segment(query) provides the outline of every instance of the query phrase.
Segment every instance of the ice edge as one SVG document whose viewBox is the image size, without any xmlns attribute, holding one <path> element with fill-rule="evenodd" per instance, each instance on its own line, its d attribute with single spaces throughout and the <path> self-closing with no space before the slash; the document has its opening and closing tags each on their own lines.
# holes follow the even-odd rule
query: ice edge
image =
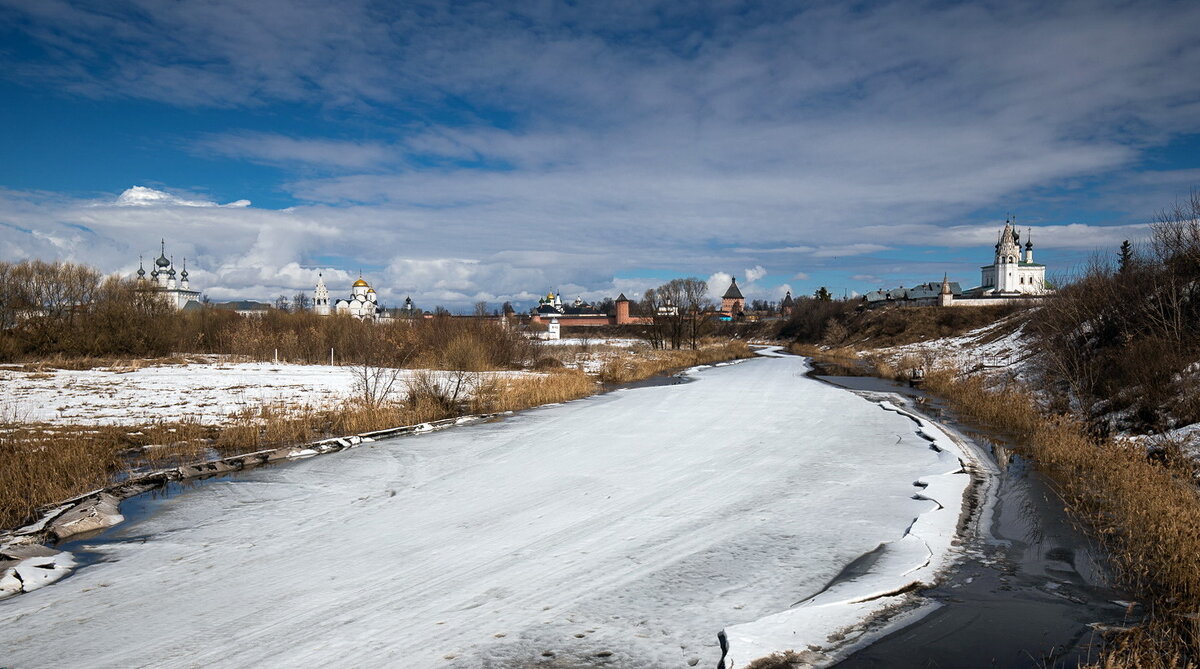
<svg viewBox="0 0 1200 669">
<path fill-rule="evenodd" d="M 737 669 L 748 666 L 755 659 L 786 650 L 796 651 L 807 666 L 824 666 L 841 659 L 865 643 L 868 624 L 871 620 L 911 602 L 910 592 L 933 584 L 937 577 L 955 558 L 954 544 L 971 479 L 965 464 L 977 460 L 973 452 L 963 448 L 937 425 L 888 401 L 877 401 L 881 409 L 894 412 L 911 419 L 916 425 L 915 433 L 927 441 L 938 456 L 939 465 L 934 471 L 921 476 L 914 484 L 918 489 L 913 498 L 931 501 L 935 507 L 918 515 L 899 540 L 882 544 L 883 552 L 868 574 L 839 581 L 791 608 L 753 621 L 728 627 L 718 635 L 722 651 L 719 669 Z M 910 612 L 902 616 L 909 623 L 933 609 L 928 605 L 925 611 Z"/>
</svg>

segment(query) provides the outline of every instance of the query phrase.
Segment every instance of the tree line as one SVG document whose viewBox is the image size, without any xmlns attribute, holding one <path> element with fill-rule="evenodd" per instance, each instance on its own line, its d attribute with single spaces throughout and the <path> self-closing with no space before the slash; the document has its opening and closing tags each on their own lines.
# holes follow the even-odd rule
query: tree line
<svg viewBox="0 0 1200 669">
<path fill-rule="evenodd" d="M 372 323 L 341 316 L 319 316 L 307 309 L 268 310 L 260 316 L 244 317 L 206 303 L 194 311 L 179 311 L 153 291 L 141 288 L 136 280 L 103 275 L 92 267 L 75 263 L 28 260 L 15 263 L 0 261 L 0 361 L 11 362 L 31 359 L 123 356 L 156 357 L 177 354 L 234 354 L 262 360 L 278 358 L 293 362 L 328 363 L 332 352 L 335 362 L 362 362 L 368 358 L 374 364 L 472 369 L 498 369 L 518 367 L 533 356 L 531 340 L 489 319 L 454 319 L 445 314 L 434 318 Z"/>
</svg>

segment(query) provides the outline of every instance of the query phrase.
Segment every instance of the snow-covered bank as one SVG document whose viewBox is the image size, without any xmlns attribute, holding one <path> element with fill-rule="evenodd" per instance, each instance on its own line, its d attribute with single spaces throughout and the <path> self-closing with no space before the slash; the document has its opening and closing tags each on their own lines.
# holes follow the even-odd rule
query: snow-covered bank
<svg viewBox="0 0 1200 669">
<path fill-rule="evenodd" d="M 847 564 L 885 544 L 903 547 L 875 566 L 911 570 L 922 543 L 929 565 L 938 562 L 953 534 L 958 504 L 939 486 L 951 467 L 910 418 L 806 377 L 802 358 L 780 357 L 703 369 L 690 384 L 622 391 L 521 414 L 503 421 L 366 445 L 349 454 L 327 456 L 203 485 L 158 503 L 153 515 L 117 528 L 114 542 L 91 547 L 104 558 L 57 585 L 0 602 L 0 645 L 10 665 L 310 665 L 507 666 L 547 659 L 583 665 L 601 658 L 617 667 L 716 665 L 716 632 L 729 628 L 739 667 L 749 658 L 735 635 L 741 623 L 765 625 L 796 602 L 840 588 L 844 599 L 888 591 L 896 575 L 877 571 L 826 590 Z M 837 626 L 778 641 L 772 649 L 837 646 Z"/>
<path fill-rule="evenodd" d="M 0 419 L 21 422 L 41 422 L 65 424 L 142 424 L 158 421 L 193 420 L 210 423 L 224 419 L 231 414 L 275 405 L 335 408 L 356 392 L 354 367 L 253 362 L 249 363 L 217 362 L 210 364 L 159 365 L 130 370 L 100 368 L 85 370 L 53 370 L 32 373 L 13 369 L 0 369 L 0 387 L 4 390 L 0 405 Z M 395 393 L 403 394 L 406 382 L 420 370 L 400 370 Z M 491 372 L 483 375 L 507 375 L 521 372 Z"/>
</svg>

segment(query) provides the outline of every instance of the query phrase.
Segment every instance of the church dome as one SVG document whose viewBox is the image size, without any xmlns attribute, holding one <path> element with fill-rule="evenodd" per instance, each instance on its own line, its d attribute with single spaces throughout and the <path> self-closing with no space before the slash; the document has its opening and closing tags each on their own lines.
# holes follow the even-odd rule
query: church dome
<svg viewBox="0 0 1200 669">
<path fill-rule="evenodd" d="M 353 287 L 369 287 L 368 283 L 360 277 L 353 285 Z"/>
<path fill-rule="evenodd" d="M 164 255 L 160 255 L 160 257 L 156 259 L 155 263 L 158 267 L 163 268 L 169 267 L 171 263 Z"/>
<path fill-rule="evenodd" d="M 376 291 L 372 288 L 368 288 L 367 292 L 370 293 L 375 293 Z"/>
</svg>

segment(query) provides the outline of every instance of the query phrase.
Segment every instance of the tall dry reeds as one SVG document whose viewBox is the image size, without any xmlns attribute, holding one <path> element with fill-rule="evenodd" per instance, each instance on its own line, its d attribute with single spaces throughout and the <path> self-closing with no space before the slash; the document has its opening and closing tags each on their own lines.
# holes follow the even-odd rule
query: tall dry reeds
<svg viewBox="0 0 1200 669">
<path fill-rule="evenodd" d="M 724 341 L 710 341 L 693 350 L 657 350 L 638 352 L 613 359 L 604 366 L 599 375 L 601 381 L 612 384 L 627 383 L 645 379 L 672 370 L 682 369 L 693 366 L 737 359 L 753 357 L 753 353 L 745 342 L 736 340 Z"/>
<path fill-rule="evenodd" d="M 1196 464 L 1187 458 L 1156 457 L 1142 444 L 1096 437 L 1083 420 L 1067 415 L 1044 414 L 1029 391 L 1015 384 L 990 389 L 980 377 L 963 378 L 951 370 L 937 370 L 926 376 L 926 389 L 945 399 L 954 411 L 1013 436 L 1023 452 L 1053 480 L 1069 511 L 1085 525 L 1106 550 L 1120 583 L 1146 602 L 1148 619 L 1108 639 L 1099 667 L 1192 667 L 1200 654 L 1200 505 L 1200 496 L 1195 485 Z"/>
</svg>

